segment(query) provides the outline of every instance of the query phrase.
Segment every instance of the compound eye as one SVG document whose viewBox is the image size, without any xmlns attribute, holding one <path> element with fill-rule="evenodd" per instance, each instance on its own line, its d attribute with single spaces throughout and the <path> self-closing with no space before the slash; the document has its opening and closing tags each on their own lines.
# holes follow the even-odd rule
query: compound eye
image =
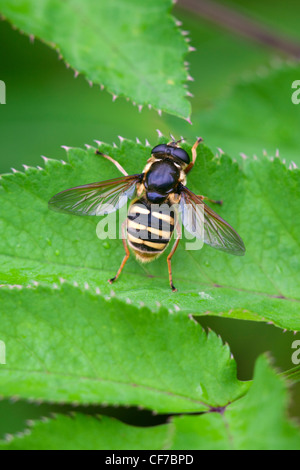
<svg viewBox="0 0 300 470">
<path fill-rule="evenodd" d="M 166 153 L 167 151 L 168 146 L 165 144 L 161 144 L 156 146 L 152 149 L 151 153 L 155 155 L 155 154 L 159 154 Z"/>
<path fill-rule="evenodd" d="M 181 160 L 185 163 L 190 163 L 190 158 L 188 154 L 184 149 L 180 148 L 174 148 L 173 153 L 172 151 L 173 156 Z"/>
</svg>

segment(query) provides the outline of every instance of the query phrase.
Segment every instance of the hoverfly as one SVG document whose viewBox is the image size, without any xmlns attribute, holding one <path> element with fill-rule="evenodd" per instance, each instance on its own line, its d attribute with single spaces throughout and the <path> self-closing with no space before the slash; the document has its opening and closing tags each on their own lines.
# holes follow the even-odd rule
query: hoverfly
<svg viewBox="0 0 300 470">
<path fill-rule="evenodd" d="M 153 149 L 145 167 L 141 174 L 128 175 L 122 166 L 110 157 L 97 150 L 96 153 L 109 160 L 125 175 L 119 178 L 72 188 L 61 192 L 53 197 L 49 202 L 49 208 L 56 211 L 81 215 L 103 215 L 109 206 L 111 212 L 120 208 L 127 200 L 131 199 L 126 220 L 122 223 L 122 235 L 125 255 L 116 276 L 108 280 L 111 284 L 118 279 L 130 255 L 129 247 L 137 259 L 144 263 L 152 261 L 162 254 L 168 246 L 175 230 L 177 235 L 172 249 L 167 258 L 170 284 L 172 291 L 176 291 L 172 278 L 171 260 L 178 246 L 181 236 L 181 228 L 178 216 L 178 211 L 152 209 L 162 204 L 168 208 L 179 207 L 182 213 L 182 222 L 186 229 L 192 233 L 191 225 L 184 216 L 187 207 L 191 208 L 192 216 L 196 219 L 202 216 L 202 231 L 194 234 L 198 238 L 202 237 L 205 243 L 217 249 L 235 255 L 244 255 L 245 249 L 243 241 L 233 228 L 209 207 L 203 201 L 207 200 L 220 205 L 222 201 L 213 201 L 204 196 L 196 195 L 186 187 L 186 177 L 193 167 L 197 157 L 197 148 L 202 139 L 198 138 L 192 148 L 192 162 L 186 151 L 179 146 L 180 141 L 157 145 Z"/>
</svg>

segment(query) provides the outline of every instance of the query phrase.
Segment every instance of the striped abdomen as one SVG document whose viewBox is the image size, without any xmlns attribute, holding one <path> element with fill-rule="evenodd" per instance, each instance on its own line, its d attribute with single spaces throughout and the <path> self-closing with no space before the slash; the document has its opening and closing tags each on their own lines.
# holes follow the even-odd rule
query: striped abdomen
<svg viewBox="0 0 300 470">
<path fill-rule="evenodd" d="M 152 205 L 143 198 L 133 202 L 130 207 L 127 218 L 127 242 L 134 252 L 137 258 L 144 262 L 148 262 L 158 257 L 167 247 L 171 239 L 174 230 L 175 216 L 174 212 L 166 202 L 163 206 Z"/>
</svg>

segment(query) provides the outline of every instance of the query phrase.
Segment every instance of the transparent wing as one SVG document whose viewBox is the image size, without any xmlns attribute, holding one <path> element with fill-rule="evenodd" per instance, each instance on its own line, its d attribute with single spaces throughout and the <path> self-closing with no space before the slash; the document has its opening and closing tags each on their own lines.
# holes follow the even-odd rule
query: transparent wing
<svg viewBox="0 0 300 470">
<path fill-rule="evenodd" d="M 128 200 L 134 196 L 136 185 L 141 179 L 142 175 L 132 175 L 97 183 L 90 184 L 69 189 L 56 194 L 49 202 L 49 208 L 57 212 L 70 213 L 77 215 L 90 215 L 100 216 L 120 209 Z"/>
<path fill-rule="evenodd" d="M 234 255 L 241 256 L 245 254 L 245 247 L 243 241 L 234 229 L 208 206 L 203 201 L 200 197 L 197 196 L 184 186 L 181 193 L 181 202 L 180 202 L 182 217 L 182 222 L 186 229 L 198 238 L 201 238 L 207 244 L 217 249 Z"/>
</svg>

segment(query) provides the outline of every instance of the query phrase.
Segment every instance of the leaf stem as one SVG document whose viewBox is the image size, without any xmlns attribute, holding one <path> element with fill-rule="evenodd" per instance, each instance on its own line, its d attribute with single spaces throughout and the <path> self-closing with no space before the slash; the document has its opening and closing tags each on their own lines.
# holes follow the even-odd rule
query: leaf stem
<svg viewBox="0 0 300 470">
<path fill-rule="evenodd" d="M 179 0 L 178 5 L 183 8 L 197 14 L 210 21 L 228 30 L 272 48 L 296 59 L 300 59 L 300 44 L 296 41 L 271 30 L 259 22 L 229 7 L 223 5 L 212 0 Z"/>
</svg>

